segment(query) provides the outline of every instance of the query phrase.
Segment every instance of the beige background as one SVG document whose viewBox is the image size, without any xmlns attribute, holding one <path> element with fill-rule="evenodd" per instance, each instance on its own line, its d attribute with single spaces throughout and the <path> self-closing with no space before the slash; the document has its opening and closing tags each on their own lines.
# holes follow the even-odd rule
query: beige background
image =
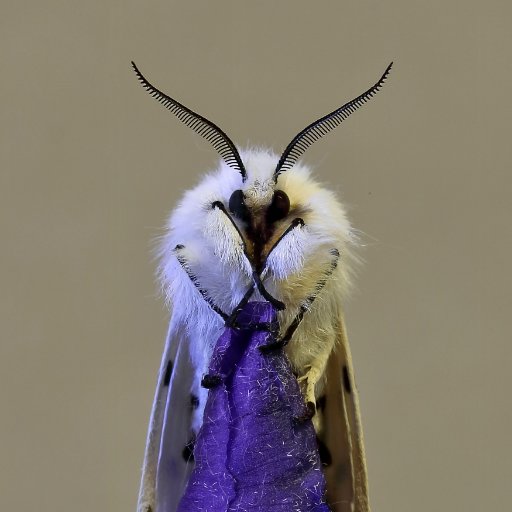
<svg viewBox="0 0 512 512">
<path fill-rule="evenodd" d="M 511 503 L 511 275 L 510 138 L 512 77 L 510 23 L 512 9 L 506 1 L 355 2 L 269 1 L 162 2 L 103 1 L 3 1 L 0 25 L 1 81 L 0 221 L 1 225 L 0 466 L 0 509 L 51 512 L 134 511 L 146 428 L 168 316 L 154 281 L 150 247 L 178 197 L 215 163 L 216 152 L 156 103 L 139 86 L 128 62 L 133 58 L 152 82 L 218 123 L 237 142 L 271 145 L 278 151 L 307 123 L 371 86 L 391 59 L 397 63 L 386 86 L 372 102 L 308 152 L 305 160 L 318 167 L 316 175 L 338 191 L 349 206 L 354 225 L 365 233 L 364 266 L 347 313 L 362 403 L 373 506 L 376 512 L 508 510 Z"/>
</svg>

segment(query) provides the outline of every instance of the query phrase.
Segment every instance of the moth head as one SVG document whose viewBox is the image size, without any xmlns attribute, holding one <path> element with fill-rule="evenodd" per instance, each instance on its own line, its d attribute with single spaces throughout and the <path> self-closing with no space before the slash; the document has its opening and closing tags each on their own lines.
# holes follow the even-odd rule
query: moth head
<svg viewBox="0 0 512 512">
<path fill-rule="evenodd" d="M 261 149 L 240 151 L 222 129 L 212 122 L 154 87 L 131 62 L 141 84 L 149 93 L 188 126 L 207 140 L 221 156 L 222 164 L 218 172 L 207 176 L 196 189 L 187 193 L 171 218 L 169 227 L 181 244 L 188 235 L 189 246 L 193 246 L 193 240 L 202 238 L 196 253 L 204 252 L 204 241 L 210 243 L 213 254 L 229 267 L 240 267 L 242 260 L 242 244 L 253 268 L 261 272 L 273 247 L 292 222 L 301 220 L 292 242 L 280 244 L 280 250 L 273 253 L 273 274 L 284 278 L 291 272 L 300 268 L 308 253 L 335 248 L 343 255 L 352 233 L 343 209 L 331 192 L 321 187 L 310 177 L 308 169 L 298 161 L 311 145 L 339 125 L 352 113 L 368 101 L 381 88 L 391 69 L 392 62 L 377 82 L 362 94 L 333 111 L 309 124 L 293 138 L 280 155 Z M 221 206 L 231 221 L 231 225 L 224 222 L 217 211 Z M 168 245 L 175 243 L 173 238 Z"/>
</svg>

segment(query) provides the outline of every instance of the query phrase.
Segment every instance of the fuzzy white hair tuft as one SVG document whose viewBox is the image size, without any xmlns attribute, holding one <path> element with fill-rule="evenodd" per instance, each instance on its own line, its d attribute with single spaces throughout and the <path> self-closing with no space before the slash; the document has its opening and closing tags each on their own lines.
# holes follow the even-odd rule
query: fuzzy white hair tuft
<svg viewBox="0 0 512 512">
<path fill-rule="evenodd" d="M 232 192 L 243 189 L 248 208 L 256 209 L 268 205 L 275 190 L 283 190 L 290 199 L 290 215 L 276 224 L 276 238 L 285 231 L 293 218 L 298 217 L 304 219 L 304 226 L 296 228 L 280 242 L 267 260 L 268 275 L 265 284 L 270 293 L 286 304 L 286 310 L 278 315 L 283 332 L 293 319 L 306 298 L 312 293 L 332 261 L 331 249 L 338 249 L 340 256 L 339 263 L 308 312 L 286 350 L 292 364 L 299 375 L 304 373 L 306 367 L 324 365 L 335 339 L 336 318 L 340 309 L 340 303 L 349 291 L 355 261 L 354 249 L 357 244 L 357 238 L 348 221 L 345 210 L 332 192 L 321 186 L 311 177 L 309 168 L 299 163 L 290 170 L 279 175 L 276 184 L 273 175 L 279 156 L 269 150 L 259 148 L 240 151 L 248 175 L 244 183 L 241 176 L 222 161 L 216 171 L 207 174 L 197 186 L 187 192 L 170 216 L 157 253 L 159 261 L 158 275 L 167 300 L 172 308 L 173 320 L 186 327 L 191 361 L 196 373 L 192 392 L 204 398 L 204 391 L 200 387 L 200 378 L 205 371 L 215 342 L 222 331 L 223 322 L 205 301 L 177 259 L 175 249 L 177 245 L 185 246 L 181 251 L 196 280 L 218 307 L 229 314 L 239 302 L 251 283 L 251 267 L 244 254 L 243 244 L 236 229 L 218 208 L 212 208 L 212 203 L 220 200 L 227 208 Z M 197 430 L 201 424 L 202 410 L 201 406 L 194 419 L 193 427 Z M 245 226 L 234 218 L 242 234 Z M 255 293 L 253 300 L 262 299 Z"/>
</svg>

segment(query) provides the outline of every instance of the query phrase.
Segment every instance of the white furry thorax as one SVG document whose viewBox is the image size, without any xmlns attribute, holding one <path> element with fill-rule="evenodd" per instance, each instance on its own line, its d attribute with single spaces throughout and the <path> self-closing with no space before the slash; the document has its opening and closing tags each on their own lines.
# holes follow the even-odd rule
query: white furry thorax
<svg viewBox="0 0 512 512">
<path fill-rule="evenodd" d="M 286 304 L 286 310 L 278 315 L 283 332 L 297 313 L 301 304 L 313 291 L 332 259 L 331 250 L 338 249 L 340 256 L 337 268 L 305 317 L 286 350 L 292 363 L 299 373 L 327 350 L 331 351 L 341 301 L 349 286 L 355 238 L 344 209 L 333 193 L 322 187 L 311 178 L 309 168 L 298 163 L 290 170 L 279 175 L 275 184 L 273 174 L 279 157 L 269 150 L 249 149 L 240 153 L 247 172 L 247 178 L 244 183 L 241 175 L 222 162 L 216 171 L 207 174 L 197 186 L 187 192 L 171 214 L 167 224 L 167 229 L 159 248 L 159 276 L 166 297 L 172 308 L 173 321 L 184 327 L 188 335 L 191 359 L 199 375 L 206 369 L 212 348 L 223 328 L 222 320 L 205 301 L 176 258 L 175 246 L 184 245 L 183 252 L 191 270 L 200 285 L 223 311 L 231 313 L 251 284 L 251 267 L 244 256 L 239 234 L 219 209 L 212 209 L 213 201 L 221 201 L 227 208 L 232 192 L 242 189 L 248 208 L 264 208 L 271 201 L 274 190 L 283 190 L 290 198 L 290 214 L 276 223 L 274 239 L 278 239 L 296 216 L 304 219 L 304 226 L 297 228 L 278 245 L 267 261 L 268 275 L 265 285 L 272 295 Z M 244 235 L 244 224 L 234 217 L 240 232 Z M 263 300 L 256 291 L 251 300 Z"/>
</svg>

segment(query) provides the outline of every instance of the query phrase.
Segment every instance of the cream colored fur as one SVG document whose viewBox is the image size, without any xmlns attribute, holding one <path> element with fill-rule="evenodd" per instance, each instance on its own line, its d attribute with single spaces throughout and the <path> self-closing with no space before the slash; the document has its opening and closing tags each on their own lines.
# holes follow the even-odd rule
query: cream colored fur
<svg viewBox="0 0 512 512">
<path fill-rule="evenodd" d="M 283 239 L 269 257 L 264 275 L 266 289 L 286 304 L 286 310 L 279 314 L 281 330 L 285 330 L 297 313 L 301 304 L 313 291 L 332 261 L 331 249 L 338 249 L 340 256 L 337 268 L 311 307 L 286 350 L 291 362 L 301 381 L 307 400 L 314 402 L 324 385 L 325 366 L 334 344 L 340 302 L 349 289 L 355 239 L 344 209 L 333 193 L 312 180 L 307 166 L 296 164 L 292 170 L 280 175 L 275 185 L 273 174 L 279 156 L 265 149 L 249 149 L 240 152 L 247 171 L 247 179 L 244 183 L 240 174 L 221 162 L 217 170 L 205 176 L 198 186 L 187 192 L 170 217 L 158 251 L 159 275 L 165 295 L 172 309 L 173 321 L 186 328 L 191 361 L 195 372 L 192 392 L 200 398 L 200 405 L 193 419 L 193 430 L 199 429 L 207 393 L 200 385 L 201 376 L 205 373 L 213 347 L 223 328 L 223 321 L 207 304 L 176 259 L 175 246 L 184 245 L 182 252 L 201 286 L 221 309 L 229 314 L 241 299 L 251 283 L 251 267 L 244 254 L 240 236 L 222 212 L 211 207 L 213 201 L 221 201 L 226 207 L 234 190 L 243 189 L 249 209 L 256 210 L 270 204 L 274 190 L 283 190 L 290 199 L 291 207 L 288 217 L 278 222 L 270 245 L 278 239 L 296 217 L 303 218 L 305 225 L 295 229 Z M 234 217 L 243 235 L 245 226 Z M 263 300 L 256 292 L 250 300 Z M 319 428 L 317 419 L 314 427 Z"/>
</svg>

